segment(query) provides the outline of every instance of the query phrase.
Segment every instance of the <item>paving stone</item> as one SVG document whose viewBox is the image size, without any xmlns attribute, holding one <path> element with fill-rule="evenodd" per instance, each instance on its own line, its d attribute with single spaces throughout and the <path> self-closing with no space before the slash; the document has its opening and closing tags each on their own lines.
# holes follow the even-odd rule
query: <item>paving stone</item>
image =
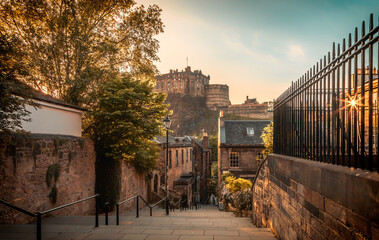
<svg viewBox="0 0 379 240">
<path fill-rule="evenodd" d="M 150 235 L 144 234 L 140 234 L 134 233 L 136 234 L 126 234 L 119 239 L 126 240 L 144 240 Z"/>
<path fill-rule="evenodd" d="M 206 230 L 204 234 L 205 235 L 222 236 L 237 236 L 239 235 L 238 231 L 234 230 L 227 231 L 223 230 L 215 231 L 217 230 Z"/>
<path fill-rule="evenodd" d="M 183 235 L 200 235 L 200 236 L 204 235 L 204 232 L 206 231 L 202 230 L 174 230 L 172 234 Z"/>
<path fill-rule="evenodd" d="M 189 236 L 184 235 L 180 236 L 179 240 L 213 240 L 213 236 Z"/>
<path fill-rule="evenodd" d="M 55 217 L 43 219 L 42 232 L 43 239 L 59 240 L 68 239 L 86 240 L 95 239 L 106 239 L 165 240 L 184 240 L 193 239 L 206 240 L 210 239 L 215 240 L 231 239 L 238 240 L 256 239 L 263 240 L 275 239 L 273 233 L 268 229 L 256 228 L 251 222 L 250 218 L 237 218 L 231 213 L 218 211 L 217 207 L 209 206 L 204 206 L 203 208 L 196 210 L 179 211 L 171 212 L 169 216 L 164 215 L 164 209 L 154 209 L 156 216 L 151 217 L 142 210 L 139 218 L 124 218 L 119 225 L 115 225 L 114 219 L 110 219 L 110 225 L 101 225 L 98 227 L 94 227 L 94 216 Z M 19 239 L 26 240 L 31 239 L 36 240 L 36 228 L 35 224 L 28 224 L 24 225 L 0 225 L 0 239 L 8 240 Z M 100 219 L 100 224 L 105 222 L 103 215 Z"/>
</svg>

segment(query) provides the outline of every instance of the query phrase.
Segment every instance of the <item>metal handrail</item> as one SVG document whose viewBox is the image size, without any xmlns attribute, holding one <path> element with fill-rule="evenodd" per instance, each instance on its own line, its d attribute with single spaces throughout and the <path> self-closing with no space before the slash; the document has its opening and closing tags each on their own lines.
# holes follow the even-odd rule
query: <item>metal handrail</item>
<svg viewBox="0 0 379 240">
<path fill-rule="evenodd" d="M 42 238 L 42 215 L 61 209 L 81 202 L 95 198 L 96 198 L 96 210 L 95 223 L 95 227 L 99 227 L 98 214 L 98 200 L 99 194 L 95 194 L 95 195 L 67 204 L 51 209 L 43 211 L 44 212 L 38 212 L 34 214 L 26 210 L 20 208 L 3 200 L 0 200 L 0 203 L 23 213 L 30 216 L 38 218 L 37 219 L 37 240 L 41 240 Z"/>
<path fill-rule="evenodd" d="M 23 213 L 30 216 L 35 217 L 36 217 L 36 214 L 34 214 L 26 210 L 20 208 L 5 201 L 0 199 L 0 203 L 1 203 L 7 206 Z"/>
<path fill-rule="evenodd" d="M 99 195 L 100 194 L 95 194 L 97 195 L 94 195 L 90 197 L 85 198 L 71 203 L 56 207 L 57 208 L 50 209 L 39 213 L 42 215 L 58 210 L 69 206 L 74 205 L 81 202 L 94 198 L 98 197 Z"/>
<path fill-rule="evenodd" d="M 259 166 L 259 167 L 254 178 L 251 189 L 253 193 L 253 189 L 256 182 L 256 180 L 258 176 L 263 165 L 266 161 L 268 159 L 268 155 L 262 162 Z"/>
<path fill-rule="evenodd" d="M 152 208 L 159 204 L 161 202 L 167 198 L 162 199 L 156 203 L 152 205 L 151 205 L 140 195 L 138 194 L 134 196 L 120 202 L 116 204 L 116 225 L 119 225 L 119 206 L 124 203 L 125 203 L 134 199 L 136 199 L 136 216 L 138 219 L 139 215 L 139 197 L 145 203 L 147 207 L 149 207 L 150 212 L 150 216 L 152 216 Z M 108 215 L 106 215 L 106 222 L 108 222 Z"/>
</svg>

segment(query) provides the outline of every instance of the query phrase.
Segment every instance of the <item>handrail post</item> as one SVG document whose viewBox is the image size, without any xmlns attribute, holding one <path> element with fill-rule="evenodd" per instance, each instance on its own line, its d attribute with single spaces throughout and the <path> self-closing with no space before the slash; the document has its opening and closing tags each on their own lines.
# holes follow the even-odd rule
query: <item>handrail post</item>
<svg viewBox="0 0 379 240">
<path fill-rule="evenodd" d="M 99 216 L 98 201 L 99 195 L 96 196 L 96 201 L 95 206 L 96 204 L 95 209 L 95 227 L 99 227 Z"/>
<path fill-rule="evenodd" d="M 41 217 L 42 215 L 39 211 L 36 215 L 38 216 L 36 216 L 37 218 L 37 240 L 41 240 L 42 238 L 42 234 L 41 227 L 42 229 L 41 224 L 42 226 Z"/>
<path fill-rule="evenodd" d="M 152 207 L 150 207 L 150 216 L 152 216 Z"/>
<path fill-rule="evenodd" d="M 116 220 L 116 224 L 119 225 L 119 205 L 117 202 L 116 207 L 116 213 L 117 211 Z"/>
<path fill-rule="evenodd" d="M 138 219 L 139 215 L 139 195 L 137 195 L 136 200 L 136 216 Z"/>
<path fill-rule="evenodd" d="M 108 225 L 108 214 L 109 202 L 106 202 L 105 205 L 105 225 Z"/>
</svg>

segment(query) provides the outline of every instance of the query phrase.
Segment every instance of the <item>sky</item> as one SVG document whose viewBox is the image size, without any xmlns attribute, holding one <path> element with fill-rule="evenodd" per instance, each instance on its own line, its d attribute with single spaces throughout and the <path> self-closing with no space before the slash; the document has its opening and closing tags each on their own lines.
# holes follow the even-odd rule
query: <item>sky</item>
<svg viewBox="0 0 379 240">
<path fill-rule="evenodd" d="M 361 29 L 362 21 L 366 21 L 366 33 L 370 14 L 374 13 L 374 26 L 378 26 L 379 4 L 378 0 L 328 0 L 218 0 L 136 0 L 137 4 L 147 6 L 156 3 L 162 10 L 162 20 L 165 26 L 164 32 L 156 37 L 160 42 L 160 49 L 158 55 L 160 59 L 156 64 L 160 73 L 167 73 L 171 69 L 183 70 L 187 65 L 187 57 L 192 70 L 202 70 L 203 74 L 211 76 L 210 84 L 227 84 L 229 88 L 229 94 L 232 104 L 243 103 L 247 96 L 255 98 L 260 102 L 269 101 L 276 98 L 295 81 L 327 54 L 332 48 L 333 42 L 342 43 L 342 38 L 347 38 L 349 33 L 353 33 L 355 28 Z"/>
</svg>

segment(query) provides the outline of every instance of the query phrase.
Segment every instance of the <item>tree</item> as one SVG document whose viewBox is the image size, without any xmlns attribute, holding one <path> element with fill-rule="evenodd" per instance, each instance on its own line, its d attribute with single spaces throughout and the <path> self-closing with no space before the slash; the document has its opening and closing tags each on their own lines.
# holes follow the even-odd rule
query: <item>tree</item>
<svg viewBox="0 0 379 240">
<path fill-rule="evenodd" d="M 265 148 L 262 153 L 266 156 L 271 153 L 273 153 L 273 122 L 272 122 L 266 126 L 263 130 L 261 136 L 261 138 L 264 144 Z"/>
<path fill-rule="evenodd" d="M 32 89 L 17 79 L 27 75 L 27 72 L 23 61 L 24 56 L 18 48 L 18 42 L 16 38 L 9 37 L 3 34 L 0 34 L 0 133 L 4 134 L 8 134 L 12 132 L 17 132 L 22 130 L 21 121 L 28 121 L 30 112 L 26 109 L 26 105 L 29 105 L 37 107 L 37 104 L 31 99 L 33 95 Z"/>
<path fill-rule="evenodd" d="M 100 86 L 99 92 L 93 96 L 99 100 L 93 107 L 92 111 L 88 112 L 87 121 L 84 125 L 87 125 L 87 131 L 91 138 L 101 145 L 104 150 L 107 157 L 111 157 L 116 160 L 124 160 L 133 164 L 136 168 L 142 172 L 146 172 L 154 168 L 158 152 L 156 143 L 152 141 L 154 137 L 163 133 L 162 120 L 167 113 L 167 106 L 163 104 L 166 94 L 153 92 L 153 86 L 148 82 L 133 78 L 130 74 L 123 74 L 121 78 L 116 78 Z"/>
<path fill-rule="evenodd" d="M 161 9 L 155 4 L 147 8 L 143 6 L 135 7 L 134 0 L 85 0 L 69 1 L 63 0 L 57 1 L 23 0 L 17 1 L 5 0 L 0 3 L 0 32 L 16 36 L 20 41 L 19 47 L 24 53 L 26 65 L 31 74 L 25 79 L 35 87 L 70 103 L 82 106 L 91 106 L 90 93 L 97 91 L 100 83 L 112 79 L 122 71 L 126 71 L 136 76 L 153 76 L 157 71 L 152 62 L 158 60 L 157 54 L 159 43 L 152 37 L 164 31 L 160 16 Z"/>
<path fill-rule="evenodd" d="M 211 158 L 212 162 L 214 161 L 218 161 L 218 139 L 217 135 L 210 135 L 209 138 L 209 142 L 211 149 Z"/>
</svg>

